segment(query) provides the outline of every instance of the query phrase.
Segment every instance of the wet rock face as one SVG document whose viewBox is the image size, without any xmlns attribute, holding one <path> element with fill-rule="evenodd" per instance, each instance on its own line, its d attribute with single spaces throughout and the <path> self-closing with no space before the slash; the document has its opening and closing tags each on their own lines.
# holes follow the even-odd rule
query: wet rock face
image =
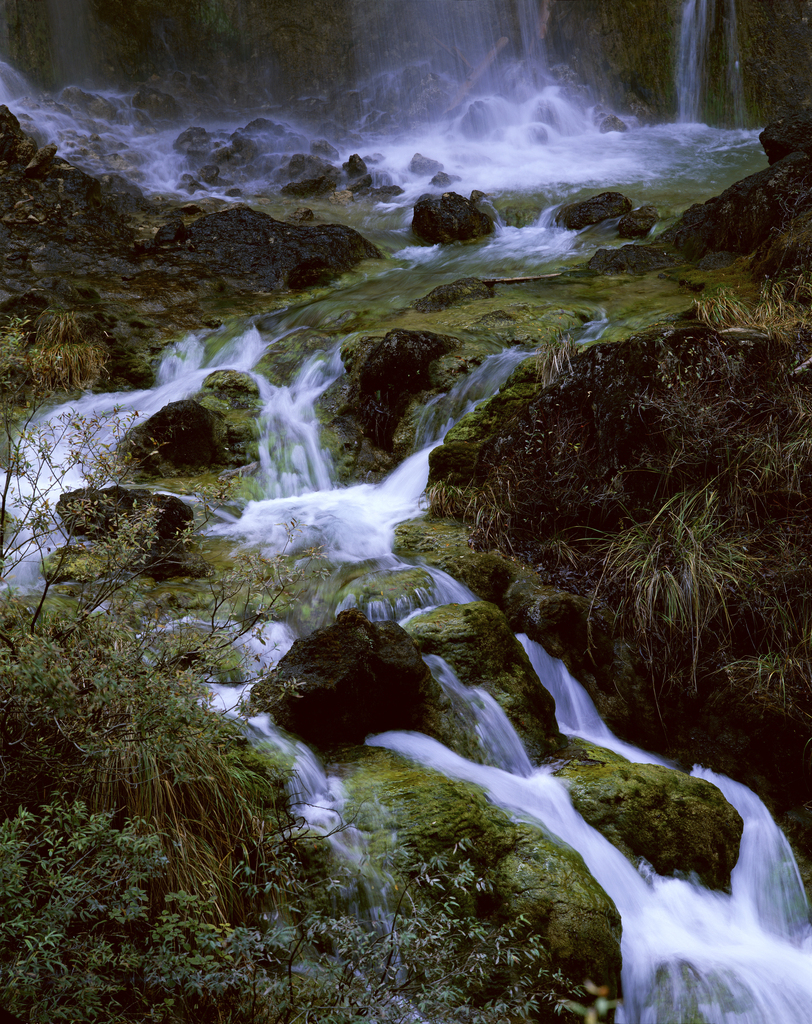
<svg viewBox="0 0 812 1024">
<path fill-rule="evenodd" d="M 793 152 L 766 169 L 737 182 L 719 196 L 689 208 L 678 223 L 660 236 L 660 240 L 690 252 L 695 259 L 711 251 L 722 250 L 741 254 L 749 253 L 768 240 L 772 233 L 784 230 L 793 219 L 812 210 L 812 162 L 805 154 Z"/>
<path fill-rule="evenodd" d="M 760 134 L 759 138 L 771 166 L 780 160 L 794 152 L 803 152 L 808 156 L 812 151 L 812 116 L 805 113 L 798 113 L 784 116 L 770 122 Z"/>
<path fill-rule="evenodd" d="M 268 680 L 258 683 L 251 694 L 252 713 L 270 712 L 278 725 L 321 747 L 344 743 L 362 743 L 368 734 L 393 729 L 420 729 L 424 723 L 426 698 L 436 687 L 413 641 L 399 625 L 390 621 L 372 623 L 355 608 L 339 613 L 334 624 L 296 641 Z"/>
<path fill-rule="evenodd" d="M 131 465 L 137 473 L 149 476 L 175 476 L 189 473 L 206 472 L 225 467 L 229 461 L 229 454 L 226 449 L 226 426 L 222 416 L 189 399 L 170 403 L 143 423 L 132 428 L 125 436 L 120 446 L 128 457 Z"/>
<path fill-rule="evenodd" d="M 565 752 L 566 764 L 553 773 L 568 782 L 572 802 L 581 815 L 634 862 L 643 857 L 662 875 L 696 873 L 706 887 L 722 889 L 729 888 L 731 872 L 737 861 L 743 825 L 740 815 L 724 798 L 720 790 L 708 782 L 656 765 L 633 764 L 610 751 L 573 739 Z"/>
<path fill-rule="evenodd" d="M 493 232 L 493 222 L 469 200 L 453 192 L 446 192 L 440 196 L 425 194 L 419 198 L 414 208 L 412 229 L 419 238 L 431 244 L 449 244 L 456 241 L 468 241 L 477 239 Z"/>
<path fill-rule="evenodd" d="M 286 224 L 242 205 L 232 209 L 200 217 L 185 230 L 185 236 L 173 250 L 165 250 L 166 261 L 197 275 L 219 274 L 242 288 L 264 291 L 306 287 L 351 269 L 363 259 L 381 257 L 379 250 L 351 228 L 334 224 L 314 226 Z"/>
<path fill-rule="evenodd" d="M 632 202 L 620 193 L 612 192 L 606 192 L 582 202 L 566 205 L 556 216 L 556 222 L 569 230 L 578 230 L 610 218 L 622 217 L 632 210 Z"/>
<path fill-rule="evenodd" d="M 406 628 L 424 654 L 437 654 L 448 662 L 465 685 L 483 687 L 500 705 L 525 742 L 531 757 L 543 756 L 557 749 L 562 742 L 555 719 L 555 701 L 536 676 L 522 646 L 516 639 L 504 615 L 495 605 L 483 601 L 457 605 L 446 605 L 413 619 Z"/>
<path fill-rule="evenodd" d="M 617 249 L 599 248 L 587 265 L 589 269 L 603 275 L 615 275 L 624 273 L 641 274 L 678 265 L 681 261 L 662 249 L 652 246 L 634 245 L 630 244 Z"/>
<path fill-rule="evenodd" d="M 5 161 L 12 165 L 19 164 L 27 165 L 37 151 L 37 143 L 23 132 L 15 115 L 11 113 L 7 105 L 1 105 L 0 110 L 0 159 Z"/>
</svg>

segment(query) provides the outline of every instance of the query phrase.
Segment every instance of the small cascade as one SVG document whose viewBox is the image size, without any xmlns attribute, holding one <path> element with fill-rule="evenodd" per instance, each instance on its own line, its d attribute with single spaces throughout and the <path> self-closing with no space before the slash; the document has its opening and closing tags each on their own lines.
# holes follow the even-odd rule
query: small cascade
<svg viewBox="0 0 812 1024">
<path fill-rule="evenodd" d="M 681 122 L 694 123 L 704 121 L 728 124 L 733 127 L 743 125 L 745 116 L 743 82 L 741 71 L 736 0 L 684 0 L 677 65 L 677 83 L 678 117 Z"/>
<path fill-rule="evenodd" d="M 328 359 L 322 354 L 314 355 L 305 363 L 290 387 L 274 387 L 261 376 L 257 378 L 264 407 L 260 422 L 261 437 L 259 446 L 261 470 L 259 483 L 264 495 L 270 498 L 282 498 L 313 491 L 330 490 L 333 485 L 333 474 L 329 453 L 322 448 L 319 439 L 319 427 L 313 403 L 343 371 L 339 351 L 337 347 Z"/>
<path fill-rule="evenodd" d="M 787 912 L 764 913 L 774 903 L 785 907 L 786 854 L 761 841 L 756 842 L 762 863 L 756 887 L 763 910 L 753 913 L 753 883 L 745 868 L 734 881 L 732 896 L 710 891 L 691 881 L 660 877 L 647 866 L 637 870 L 612 844 L 585 822 L 573 808 L 564 786 L 543 769 L 529 773 L 474 763 L 454 753 L 435 740 L 418 734 L 389 733 L 367 739 L 368 743 L 390 749 L 448 776 L 482 787 L 492 801 L 523 822 L 536 822 L 545 835 L 551 832 L 580 853 L 592 874 L 613 900 L 623 919 L 623 1002 L 617 1012 L 618 1024 L 657 1024 L 664 1021 L 702 1020 L 735 1024 L 771 1024 L 805 1019 L 812 1001 L 812 945 L 806 941 L 797 884 Z M 511 745 L 522 745 L 496 703 L 477 716 L 477 730 L 489 733 L 483 745 L 503 761 L 506 737 L 512 735 Z M 746 863 L 752 836 L 778 830 L 756 796 L 740 786 L 746 798 L 733 794 L 746 825 L 742 851 Z M 708 781 L 728 783 L 715 775 Z"/>
</svg>

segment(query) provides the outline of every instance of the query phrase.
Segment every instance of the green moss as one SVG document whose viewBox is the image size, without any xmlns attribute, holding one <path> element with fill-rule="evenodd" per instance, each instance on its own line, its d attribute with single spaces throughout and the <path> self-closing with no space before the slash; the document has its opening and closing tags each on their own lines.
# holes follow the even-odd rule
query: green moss
<svg viewBox="0 0 812 1024">
<path fill-rule="evenodd" d="M 555 719 L 555 704 L 553 698 L 540 682 L 522 646 L 516 639 L 505 617 L 496 605 L 480 601 L 467 604 L 445 605 L 412 619 L 405 627 L 424 654 L 436 654 L 447 660 L 465 686 L 482 687 L 497 701 L 528 746 L 531 756 L 541 756 L 558 748 L 562 742 Z"/>
<path fill-rule="evenodd" d="M 725 800 L 720 791 L 709 783 L 659 765 L 633 764 L 617 754 L 585 742 L 572 740 L 567 752 L 568 761 L 554 773 L 568 782 L 573 803 L 582 816 L 634 862 L 643 856 L 662 874 L 696 872 L 709 887 L 724 888 L 729 885 L 731 871 L 737 860 L 742 828 L 741 817 Z"/>
</svg>

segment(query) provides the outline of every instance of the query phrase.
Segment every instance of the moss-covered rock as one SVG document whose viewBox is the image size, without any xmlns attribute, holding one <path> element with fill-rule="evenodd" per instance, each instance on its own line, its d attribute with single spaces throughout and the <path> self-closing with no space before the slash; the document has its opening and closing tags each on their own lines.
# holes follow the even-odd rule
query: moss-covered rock
<svg viewBox="0 0 812 1024">
<path fill-rule="evenodd" d="M 465 416 L 446 434 L 444 443 L 433 450 L 430 456 L 430 468 L 429 485 L 440 483 L 453 486 L 466 486 L 475 475 L 480 448 L 485 441 L 498 431 L 503 430 L 512 417 L 524 409 L 527 405 L 543 387 L 536 358 L 528 358 L 517 367 L 496 395 L 480 404 L 470 413 Z"/>
<path fill-rule="evenodd" d="M 516 639 L 504 615 L 495 605 L 483 601 L 442 606 L 409 622 L 406 628 L 424 654 L 435 654 L 445 659 L 465 685 L 482 687 L 498 702 L 522 737 L 532 757 L 540 757 L 558 748 L 562 742 L 555 719 L 555 701 L 536 676 L 523 648 Z"/>
<path fill-rule="evenodd" d="M 287 386 L 293 381 L 307 360 L 318 353 L 328 353 L 334 346 L 335 342 L 326 334 L 307 328 L 302 328 L 275 340 L 268 349 L 254 368 L 255 372 L 261 374 L 272 384 L 278 387 Z"/>
<path fill-rule="evenodd" d="M 696 873 L 704 884 L 712 888 L 727 888 L 730 882 L 730 873 L 737 861 L 743 825 L 740 815 L 725 799 L 719 789 L 706 781 L 657 765 L 631 763 L 621 756 L 592 744 L 573 739 L 564 753 L 567 762 L 554 773 L 568 782 L 573 804 L 586 820 L 634 862 L 643 856 L 662 875 Z"/>
<path fill-rule="evenodd" d="M 611 900 L 589 873 L 580 855 L 556 837 L 535 828 L 513 822 L 506 813 L 493 806 L 476 786 L 449 779 L 428 769 L 409 764 L 397 754 L 373 748 L 353 751 L 353 760 L 343 770 L 349 796 L 346 812 L 358 826 L 371 834 L 370 852 L 380 854 L 389 847 L 395 834 L 399 845 L 407 846 L 418 863 L 441 854 L 452 862 L 469 859 L 485 884 L 456 894 L 460 913 L 496 923 L 509 922 L 540 936 L 549 952 L 551 969 L 559 969 L 576 981 L 588 977 L 615 990 L 620 966 L 620 918 Z"/>
<path fill-rule="evenodd" d="M 203 402 L 208 395 L 213 395 L 226 403 L 230 409 L 254 409 L 260 406 L 260 397 L 259 388 L 255 380 L 247 373 L 227 369 L 213 372 L 204 379 L 202 386 Z"/>
</svg>

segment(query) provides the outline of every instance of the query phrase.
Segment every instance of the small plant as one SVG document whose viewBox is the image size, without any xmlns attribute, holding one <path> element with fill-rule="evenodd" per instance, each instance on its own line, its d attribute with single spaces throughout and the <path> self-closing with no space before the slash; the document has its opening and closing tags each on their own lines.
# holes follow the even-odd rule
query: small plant
<svg viewBox="0 0 812 1024">
<path fill-rule="evenodd" d="M 83 323 L 76 313 L 47 311 L 36 320 L 36 338 L 37 346 L 30 356 L 32 374 L 39 386 L 49 391 L 58 390 L 68 391 L 87 388 L 106 373 L 108 354 L 103 342 L 103 333 L 96 322 Z"/>
</svg>

